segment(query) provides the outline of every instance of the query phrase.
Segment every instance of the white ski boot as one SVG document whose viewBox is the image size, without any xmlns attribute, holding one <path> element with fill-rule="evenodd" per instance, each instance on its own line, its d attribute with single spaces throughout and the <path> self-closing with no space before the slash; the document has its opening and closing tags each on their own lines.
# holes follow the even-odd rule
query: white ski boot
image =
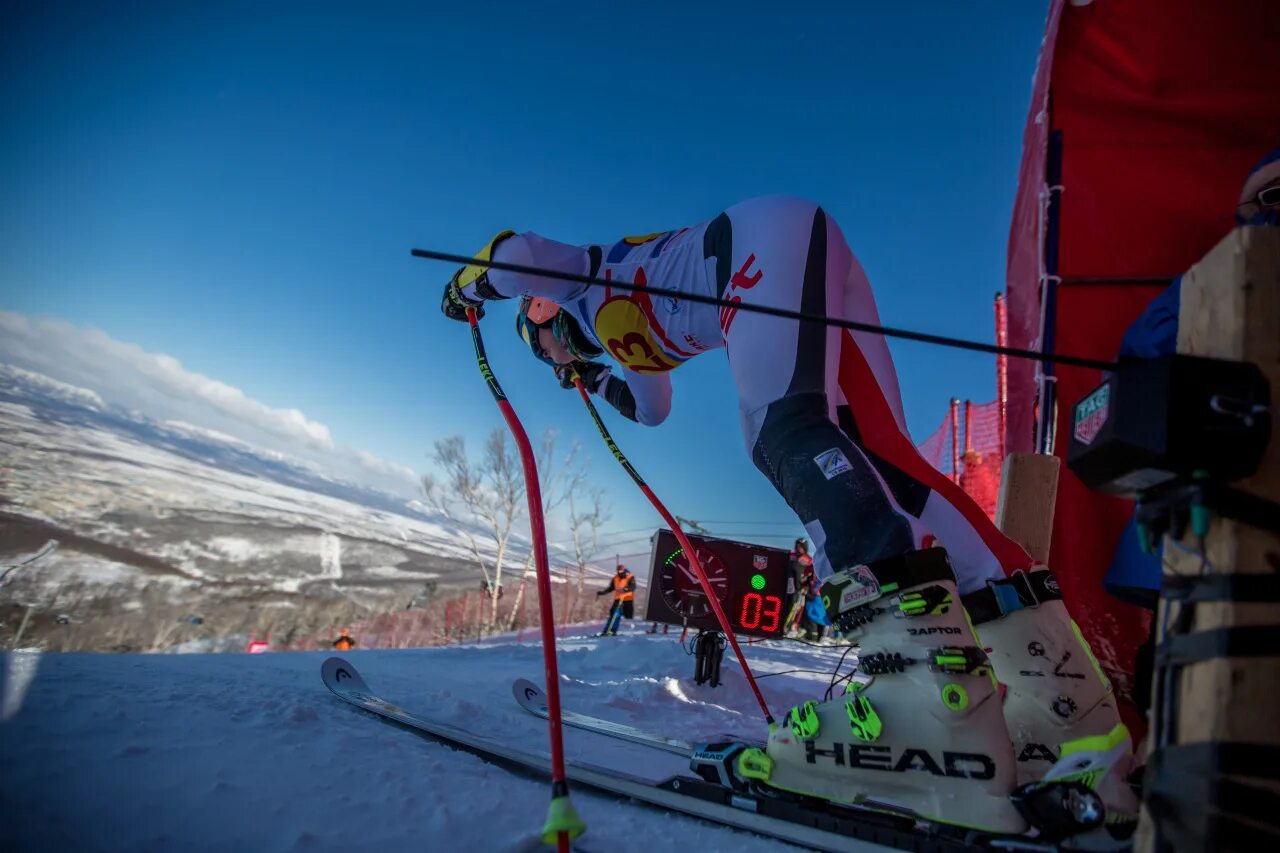
<svg viewBox="0 0 1280 853">
<path fill-rule="evenodd" d="M 977 643 L 959 599 L 953 570 L 944 550 L 936 547 L 837 573 L 822 586 L 823 603 L 834 624 L 849 633 L 856 625 L 861 651 L 858 676 L 871 678 L 851 683 L 840 696 L 799 706 L 771 733 L 765 750 L 748 749 L 737 762 L 738 773 L 782 790 L 894 813 L 908 812 L 925 819 L 993 833 L 1021 834 L 1028 826 L 1009 797 L 1015 785 L 1016 766 L 991 666 Z"/>
<path fill-rule="evenodd" d="M 1063 603 L 1056 580 L 1042 565 L 1003 581 L 992 582 L 984 590 L 963 597 L 966 607 L 1000 682 L 1005 685 L 1004 715 L 1017 759 L 1019 786 L 1030 786 L 1054 780 L 1079 779 L 1104 798 L 1108 826 L 1136 822 L 1138 799 L 1126 781 L 1133 766 L 1132 740 L 1120 717 L 1112 687 Z M 1080 764 L 1086 754 L 1093 757 L 1085 765 Z"/>
</svg>

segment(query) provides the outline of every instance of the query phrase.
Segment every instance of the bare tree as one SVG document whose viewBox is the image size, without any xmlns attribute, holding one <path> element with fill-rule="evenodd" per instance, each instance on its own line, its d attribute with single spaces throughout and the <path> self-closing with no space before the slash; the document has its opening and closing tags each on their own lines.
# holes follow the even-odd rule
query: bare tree
<svg viewBox="0 0 1280 853">
<path fill-rule="evenodd" d="M 570 491 L 567 498 L 571 541 L 577 570 L 575 603 L 583 599 L 587 565 L 587 557 L 598 550 L 599 531 L 611 515 L 605 503 L 603 489 L 592 487 L 581 490 L 577 489 Z M 571 621 L 573 613 L 569 612 L 565 615 L 566 621 Z M 572 603 L 568 610 L 573 611 Z"/>
<path fill-rule="evenodd" d="M 468 456 L 464 438 L 458 434 L 435 442 L 433 457 L 441 472 L 439 476 L 429 474 L 422 477 L 421 484 L 428 505 L 457 524 L 481 570 L 488 596 L 487 614 L 481 621 L 481 632 L 490 633 L 496 629 L 504 574 L 510 554 L 516 522 L 526 516 L 526 487 L 521 459 L 504 429 L 496 427 L 489 433 L 482 455 L 475 462 Z M 535 451 L 544 516 L 549 515 L 586 481 L 585 464 L 579 460 L 579 445 L 575 442 L 561 460 L 556 460 L 556 433 L 549 429 L 541 438 Z M 523 594 L 523 588 L 518 592 L 512 610 L 518 610 Z M 492 543 L 492 552 L 481 548 L 482 538 Z M 525 558 L 526 572 L 533 555 Z"/>
</svg>

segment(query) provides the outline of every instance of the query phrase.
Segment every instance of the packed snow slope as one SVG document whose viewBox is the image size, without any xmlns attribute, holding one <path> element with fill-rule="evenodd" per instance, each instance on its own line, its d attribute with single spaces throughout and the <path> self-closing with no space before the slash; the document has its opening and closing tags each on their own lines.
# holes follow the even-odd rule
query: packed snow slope
<svg viewBox="0 0 1280 853">
<path fill-rule="evenodd" d="M 191 655 L 108 655 L 17 652 L 4 656 L 0 715 L 0 849 L 18 851 L 310 851 L 535 850 L 550 794 L 547 781 L 514 773 L 386 723 L 341 701 L 324 689 L 318 671 L 327 653 Z M 615 638 L 570 637 L 559 644 L 563 707 L 691 740 L 728 734 L 762 741 L 765 728 L 738 666 L 727 653 L 721 687 L 693 685 L 693 662 L 673 634 L 626 633 Z M 518 676 L 542 683 L 542 657 L 537 644 L 503 640 L 435 649 L 346 653 L 377 693 L 412 712 L 506 737 L 513 743 L 546 751 L 547 724 L 516 706 L 510 686 Z M 575 789 L 572 798 L 589 827 L 577 848 L 587 851 L 766 851 L 792 849 L 773 841 L 613 797 Z M 802 700 L 820 697 L 843 649 L 785 641 L 743 646 L 757 674 L 782 673 L 760 682 L 776 716 Z M 566 727 L 567 755 L 635 770 L 647 762 L 683 763 L 679 757 Z"/>
</svg>

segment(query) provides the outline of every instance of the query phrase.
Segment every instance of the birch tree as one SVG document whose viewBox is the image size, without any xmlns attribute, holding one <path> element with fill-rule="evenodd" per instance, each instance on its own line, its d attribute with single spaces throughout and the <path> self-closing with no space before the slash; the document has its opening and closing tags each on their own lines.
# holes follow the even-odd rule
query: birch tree
<svg viewBox="0 0 1280 853">
<path fill-rule="evenodd" d="M 571 542 L 577 569 L 575 602 L 581 602 L 583 598 L 588 556 L 597 552 L 600 528 L 610 519 L 610 513 L 606 505 L 603 490 L 597 487 L 570 490 L 567 499 Z M 571 622 L 572 612 L 566 614 L 566 620 Z"/>
<path fill-rule="evenodd" d="M 495 427 L 489 434 L 480 457 L 473 461 L 468 455 L 464 438 L 458 434 L 435 442 L 433 457 L 441 473 L 424 475 L 421 480 L 422 490 L 429 506 L 458 525 L 482 574 L 490 598 L 482 629 L 486 633 L 492 632 L 498 624 L 499 596 L 519 521 L 527 517 L 526 486 L 521 458 L 504 428 Z M 573 490 L 581 488 L 586 479 L 585 466 L 579 457 L 579 445 L 575 442 L 561 459 L 557 460 L 555 430 L 547 430 L 539 440 L 535 453 L 540 482 L 543 514 L 547 517 L 562 504 Z M 518 611 L 523 593 L 522 585 L 512 605 L 513 612 Z M 482 539 L 492 544 L 491 554 L 482 549 Z M 524 571 L 528 570 L 533 555 L 525 554 Z"/>
</svg>

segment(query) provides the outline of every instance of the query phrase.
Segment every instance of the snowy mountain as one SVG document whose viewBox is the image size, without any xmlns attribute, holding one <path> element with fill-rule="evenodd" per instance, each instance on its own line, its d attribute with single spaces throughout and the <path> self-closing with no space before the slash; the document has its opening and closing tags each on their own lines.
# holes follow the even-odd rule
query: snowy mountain
<svg viewBox="0 0 1280 853">
<path fill-rule="evenodd" d="M 450 588 L 473 588 L 480 579 L 458 525 L 429 512 L 419 503 L 325 475 L 318 467 L 188 423 L 158 420 L 106 403 L 99 394 L 9 365 L 0 366 L 0 563 L 8 563 L 56 538 L 61 544 L 53 555 L 11 575 L 0 588 L 0 634 L 9 634 L 27 607 L 37 615 L 26 636 L 43 637 L 50 631 L 71 632 L 91 619 L 149 613 L 152 621 L 200 623 L 204 632 L 312 630 L 364 612 L 398 608 Z M 147 643 L 121 628 L 113 646 L 145 648 Z M 307 626 L 287 616 L 290 611 L 308 610 Z M 68 622 L 55 630 L 53 617 L 64 610 Z"/>
<path fill-rule="evenodd" d="M 318 674 L 324 654 L 98 656 L 16 653 L 4 657 L 0 695 L 0 813 L 0 848 L 7 850 L 157 851 L 272 850 L 341 851 L 531 851 L 547 849 L 534 840 L 547 813 L 548 781 L 509 771 L 384 722 L 331 696 Z M 559 643 L 564 707 L 686 740 L 730 735 L 762 741 L 765 728 L 736 663 L 728 655 L 721 687 L 697 686 L 677 634 L 607 638 L 573 637 Z M 428 650 L 357 652 L 347 654 L 378 693 L 412 711 L 474 731 L 499 732 L 512 746 L 547 752 L 547 724 L 517 707 L 510 686 L 517 676 L 541 682 L 541 649 L 508 640 Z M 588 828 L 576 850 L 617 852 L 678 850 L 747 853 L 796 849 L 774 841 L 580 788 L 570 793 Z M 757 675 L 777 674 L 760 683 L 775 713 L 805 700 L 819 698 L 842 650 L 771 641 L 746 647 Z M 640 773 L 683 768 L 685 759 L 576 729 L 565 729 L 566 757 Z M 874 849 L 851 840 L 850 849 Z"/>
</svg>

